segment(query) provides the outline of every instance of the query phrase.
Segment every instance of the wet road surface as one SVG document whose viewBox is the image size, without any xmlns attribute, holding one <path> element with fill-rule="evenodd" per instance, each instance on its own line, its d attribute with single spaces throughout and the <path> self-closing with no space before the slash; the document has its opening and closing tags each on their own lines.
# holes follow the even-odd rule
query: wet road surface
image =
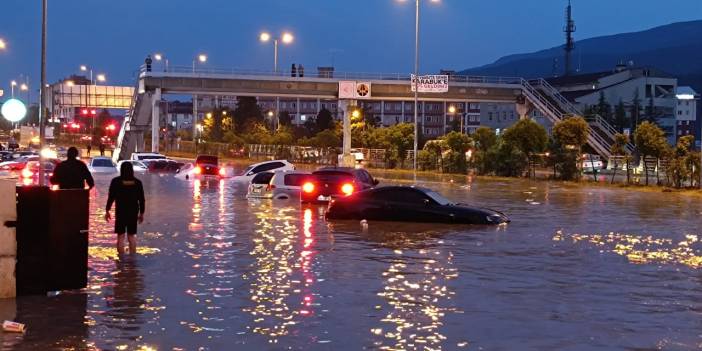
<svg viewBox="0 0 702 351">
<path fill-rule="evenodd" d="M 92 199 L 89 289 L 47 297 L 24 297 L 0 304 L 0 312 L 16 311 L 16 320 L 27 323 L 29 330 L 25 335 L 0 334 L 3 350 L 71 349 L 157 350 L 357 350 L 361 349 L 472 350 L 570 350 L 697 349 L 702 347 L 702 245 L 699 241 L 702 207 L 700 197 L 564 185 L 544 182 L 479 180 L 463 177 L 422 178 L 418 183 L 436 189 L 452 200 L 498 209 L 509 215 L 514 222 L 504 227 L 484 227 L 383 223 L 371 222 L 365 231 L 357 221 L 327 223 L 323 218 L 323 207 L 302 207 L 294 201 L 246 201 L 244 186 L 229 180 L 205 182 L 179 180 L 170 176 L 141 175 L 147 194 L 147 216 L 139 235 L 140 252 L 134 257 L 117 260 L 111 225 L 102 220 L 109 176 L 100 177 Z M 409 175 L 376 173 L 384 184 L 409 184 Z"/>
</svg>

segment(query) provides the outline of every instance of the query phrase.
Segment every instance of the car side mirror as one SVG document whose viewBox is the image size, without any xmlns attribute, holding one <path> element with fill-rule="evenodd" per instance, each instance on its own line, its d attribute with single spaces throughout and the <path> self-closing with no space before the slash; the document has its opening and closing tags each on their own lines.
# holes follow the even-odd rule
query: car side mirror
<svg viewBox="0 0 702 351">
<path fill-rule="evenodd" d="M 423 201 L 425 206 L 429 206 L 431 203 L 429 199 L 424 199 L 424 201 Z"/>
</svg>

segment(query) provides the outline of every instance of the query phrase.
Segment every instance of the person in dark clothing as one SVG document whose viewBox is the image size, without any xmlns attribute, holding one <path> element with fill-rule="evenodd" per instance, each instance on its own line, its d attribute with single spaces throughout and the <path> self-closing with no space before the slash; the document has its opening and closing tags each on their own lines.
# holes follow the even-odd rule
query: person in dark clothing
<svg viewBox="0 0 702 351">
<path fill-rule="evenodd" d="M 108 198 L 106 207 L 105 220 L 109 222 L 111 219 L 110 211 L 114 202 L 116 206 L 115 215 L 115 232 L 118 236 L 117 241 L 117 250 L 120 255 L 124 255 L 124 240 L 126 232 L 129 243 L 129 250 L 130 254 L 136 254 L 136 243 L 137 223 L 142 224 L 145 210 L 145 200 L 142 182 L 135 178 L 132 163 L 125 162 L 121 165 L 120 172 L 120 176 L 114 178 L 111 182 L 109 189 Z"/>
<path fill-rule="evenodd" d="M 102 143 L 101 142 L 99 146 L 100 156 L 104 156 L 105 150 L 105 145 Z"/>
<path fill-rule="evenodd" d="M 297 68 L 296 64 L 292 64 L 291 73 L 291 77 L 296 77 L 297 75 Z"/>
<path fill-rule="evenodd" d="M 300 77 L 304 77 L 304 67 L 301 63 L 299 66 L 298 64 L 298 76 Z"/>
<path fill-rule="evenodd" d="M 94 186 L 94 180 L 87 167 L 86 164 L 78 160 L 78 149 L 74 147 L 70 147 L 67 151 L 67 160 L 62 162 L 55 168 L 53 176 L 50 177 L 50 182 L 59 186 L 60 189 L 84 189 L 86 183 L 91 190 Z"/>
<path fill-rule="evenodd" d="M 90 157 L 91 153 L 91 148 L 92 148 L 90 143 L 88 143 L 86 147 L 87 151 L 87 155 L 85 156 Z"/>
<path fill-rule="evenodd" d="M 147 55 L 146 59 L 145 60 L 145 65 L 147 73 L 152 71 L 152 60 L 151 55 Z"/>
</svg>

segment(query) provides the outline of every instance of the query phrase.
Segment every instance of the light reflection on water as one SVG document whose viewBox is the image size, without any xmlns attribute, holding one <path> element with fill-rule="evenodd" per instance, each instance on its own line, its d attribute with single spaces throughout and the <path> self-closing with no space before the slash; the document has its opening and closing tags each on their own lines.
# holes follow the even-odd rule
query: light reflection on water
<svg viewBox="0 0 702 351">
<path fill-rule="evenodd" d="M 92 203 L 89 287 L 84 292 L 45 297 L 19 298 L 15 308 L 17 320 L 27 322 L 30 332 L 22 336 L 2 334 L 2 349 L 211 349 L 371 349 L 448 350 L 465 348 L 504 349 L 696 349 L 702 345 L 698 327 L 702 293 L 698 270 L 702 264 L 702 245 L 698 238 L 702 205 L 694 198 L 671 194 L 642 193 L 522 181 L 488 181 L 461 176 L 419 177 L 420 184 L 437 189 L 452 200 L 502 210 L 514 220 L 504 227 L 465 227 L 371 222 L 367 229 L 355 221 L 326 223 L 322 207 L 300 207 L 296 202 L 246 201 L 244 187 L 231 181 L 184 181 L 165 176 L 144 176 L 147 193 L 147 222 L 140 227 L 138 256 L 118 261 L 111 225 L 101 220 L 109 178 L 99 179 Z M 378 172 L 383 184 L 394 183 L 393 174 Z"/>
</svg>

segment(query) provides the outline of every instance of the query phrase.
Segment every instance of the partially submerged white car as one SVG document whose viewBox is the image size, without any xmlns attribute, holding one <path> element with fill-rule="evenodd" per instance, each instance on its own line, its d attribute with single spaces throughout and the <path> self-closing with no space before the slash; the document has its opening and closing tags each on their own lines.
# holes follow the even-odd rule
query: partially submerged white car
<svg viewBox="0 0 702 351">
<path fill-rule="evenodd" d="M 295 166 L 291 163 L 286 160 L 275 160 L 273 161 L 267 161 L 255 164 L 248 167 L 239 175 L 234 176 L 234 180 L 238 182 L 250 183 L 256 174 L 263 172 L 272 172 L 280 170 L 295 170 Z"/>
</svg>

